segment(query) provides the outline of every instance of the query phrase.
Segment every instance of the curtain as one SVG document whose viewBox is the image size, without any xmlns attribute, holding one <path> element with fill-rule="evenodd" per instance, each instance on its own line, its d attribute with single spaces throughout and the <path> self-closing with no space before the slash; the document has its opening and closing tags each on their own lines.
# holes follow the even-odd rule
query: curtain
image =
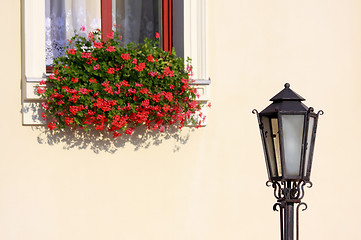
<svg viewBox="0 0 361 240">
<path fill-rule="evenodd" d="M 63 55 L 67 40 L 71 38 L 75 32 L 84 36 L 89 32 L 101 28 L 101 0 L 46 0 L 45 22 L 46 26 L 46 65 L 51 65 L 54 59 Z M 112 16 L 114 28 L 112 28 L 121 34 L 123 39 L 122 43 L 125 45 L 130 42 L 141 43 L 145 37 L 150 38 L 154 38 L 156 32 L 160 32 L 161 16 L 161 0 L 113 0 L 112 4 Z M 85 32 L 79 31 L 83 25 L 85 28 Z"/>
<path fill-rule="evenodd" d="M 156 32 L 160 32 L 161 14 L 161 0 L 113 0 L 113 26 L 115 26 L 115 30 L 122 35 L 124 45 L 130 42 L 141 43 L 145 37 L 150 38 L 154 38 Z"/>
<path fill-rule="evenodd" d="M 75 33 L 86 35 L 87 32 L 94 31 L 101 28 L 101 21 L 100 0 L 45 0 L 45 5 L 46 9 L 45 12 L 46 58 L 46 65 L 51 65 L 54 59 L 64 54 L 64 50 L 67 40 L 72 37 Z M 81 32 L 80 30 L 83 25 L 85 28 L 85 32 Z"/>
</svg>

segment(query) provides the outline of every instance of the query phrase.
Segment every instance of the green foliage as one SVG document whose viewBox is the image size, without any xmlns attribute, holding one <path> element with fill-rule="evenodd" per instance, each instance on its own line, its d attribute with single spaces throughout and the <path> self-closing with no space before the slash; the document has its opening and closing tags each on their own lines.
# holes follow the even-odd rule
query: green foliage
<svg viewBox="0 0 361 240">
<path fill-rule="evenodd" d="M 100 31 L 96 31 L 85 37 L 76 35 L 69 41 L 65 55 L 54 60 L 54 73 L 47 78 L 47 88 L 39 87 L 37 92 L 44 100 L 42 105 L 46 110 L 46 115 L 50 121 L 48 125 L 49 129 L 64 128 L 81 128 L 87 130 L 93 127 L 98 130 L 107 130 L 113 133 L 114 137 L 120 136 L 123 131 L 130 135 L 136 126 L 144 124 L 150 129 L 155 130 L 159 128 L 162 132 L 167 125 L 176 125 L 181 129 L 187 120 L 201 107 L 196 100 L 196 90 L 189 85 L 192 69 L 189 58 L 186 67 L 183 59 L 176 56 L 175 52 L 170 53 L 160 49 L 158 40 L 145 39 L 143 44 L 129 43 L 126 47 L 122 47 L 121 38 L 114 33 L 110 34 L 107 41 L 102 40 Z"/>
</svg>

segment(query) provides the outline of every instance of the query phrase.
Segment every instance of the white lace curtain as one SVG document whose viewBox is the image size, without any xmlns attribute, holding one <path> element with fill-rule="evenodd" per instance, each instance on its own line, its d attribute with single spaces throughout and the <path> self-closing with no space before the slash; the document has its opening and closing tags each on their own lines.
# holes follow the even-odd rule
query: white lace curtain
<svg viewBox="0 0 361 240">
<path fill-rule="evenodd" d="M 55 58 L 63 55 L 66 41 L 73 36 L 75 32 L 79 33 L 82 26 L 86 27 L 85 28 L 84 36 L 88 32 L 101 28 L 101 5 L 100 0 L 45 0 L 46 11 L 45 9 L 46 49 L 46 65 L 51 65 Z"/>
<path fill-rule="evenodd" d="M 74 32 L 86 35 L 87 32 L 94 31 L 101 28 L 101 0 L 45 0 L 46 11 L 45 15 L 46 33 L 46 64 L 51 65 L 54 59 L 64 54 L 64 49 L 67 39 L 70 39 L 74 34 Z M 156 32 L 160 32 L 160 26 L 161 20 L 160 18 L 161 0 L 113 0 L 112 13 L 113 24 L 118 32 L 122 35 L 124 45 L 132 41 L 137 43 L 142 42 L 145 37 L 154 38 Z M 85 28 L 85 32 L 81 33 L 80 30 L 83 25 Z"/>
</svg>

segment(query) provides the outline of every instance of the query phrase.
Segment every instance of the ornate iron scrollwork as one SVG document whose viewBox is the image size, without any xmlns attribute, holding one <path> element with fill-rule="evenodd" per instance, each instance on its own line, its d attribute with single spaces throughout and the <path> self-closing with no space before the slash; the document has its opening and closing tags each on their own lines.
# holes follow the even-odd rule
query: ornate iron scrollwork
<svg viewBox="0 0 361 240">
<path fill-rule="evenodd" d="M 300 239 L 299 238 L 299 215 L 300 207 L 303 206 L 302 212 L 307 209 L 307 204 L 301 201 L 304 196 L 304 186 L 311 188 L 313 183 L 309 181 L 299 180 L 301 181 L 267 181 L 266 186 L 270 187 L 272 186 L 274 190 L 274 195 L 277 201 L 273 206 L 273 211 L 280 211 L 280 221 L 281 235 L 281 239 L 292 239 L 288 236 L 292 235 L 293 237 L 294 227 L 296 231 L 296 240 Z M 293 226 L 293 216 L 294 206 L 295 202 L 297 204 L 296 209 L 296 226 Z"/>
</svg>

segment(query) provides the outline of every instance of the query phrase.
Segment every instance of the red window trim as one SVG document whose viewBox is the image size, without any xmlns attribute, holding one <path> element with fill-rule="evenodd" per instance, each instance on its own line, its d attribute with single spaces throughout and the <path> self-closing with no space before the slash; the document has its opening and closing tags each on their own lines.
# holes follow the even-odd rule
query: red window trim
<svg viewBox="0 0 361 240">
<path fill-rule="evenodd" d="M 112 32 L 112 0 L 101 0 L 101 21 L 102 37 L 105 41 L 106 40 L 108 39 L 107 35 Z"/>
<path fill-rule="evenodd" d="M 162 34 L 161 34 L 163 46 L 162 46 L 164 50 L 169 52 L 171 51 L 173 46 L 172 35 L 172 0 L 162 0 Z M 101 25 L 102 29 L 102 36 L 104 40 L 107 40 L 107 36 L 112 30 L 112 0 L 101 0 L 101 15 L 102 21 Z"/>
<path fill-rule="evenodd" d="M 173 46 L 172 35 L 172 16 L 172 0 L 162 0 L 162 36 L 163 48 L 164 50 L 169 52 L 171 51 Z"/>
</svg>

